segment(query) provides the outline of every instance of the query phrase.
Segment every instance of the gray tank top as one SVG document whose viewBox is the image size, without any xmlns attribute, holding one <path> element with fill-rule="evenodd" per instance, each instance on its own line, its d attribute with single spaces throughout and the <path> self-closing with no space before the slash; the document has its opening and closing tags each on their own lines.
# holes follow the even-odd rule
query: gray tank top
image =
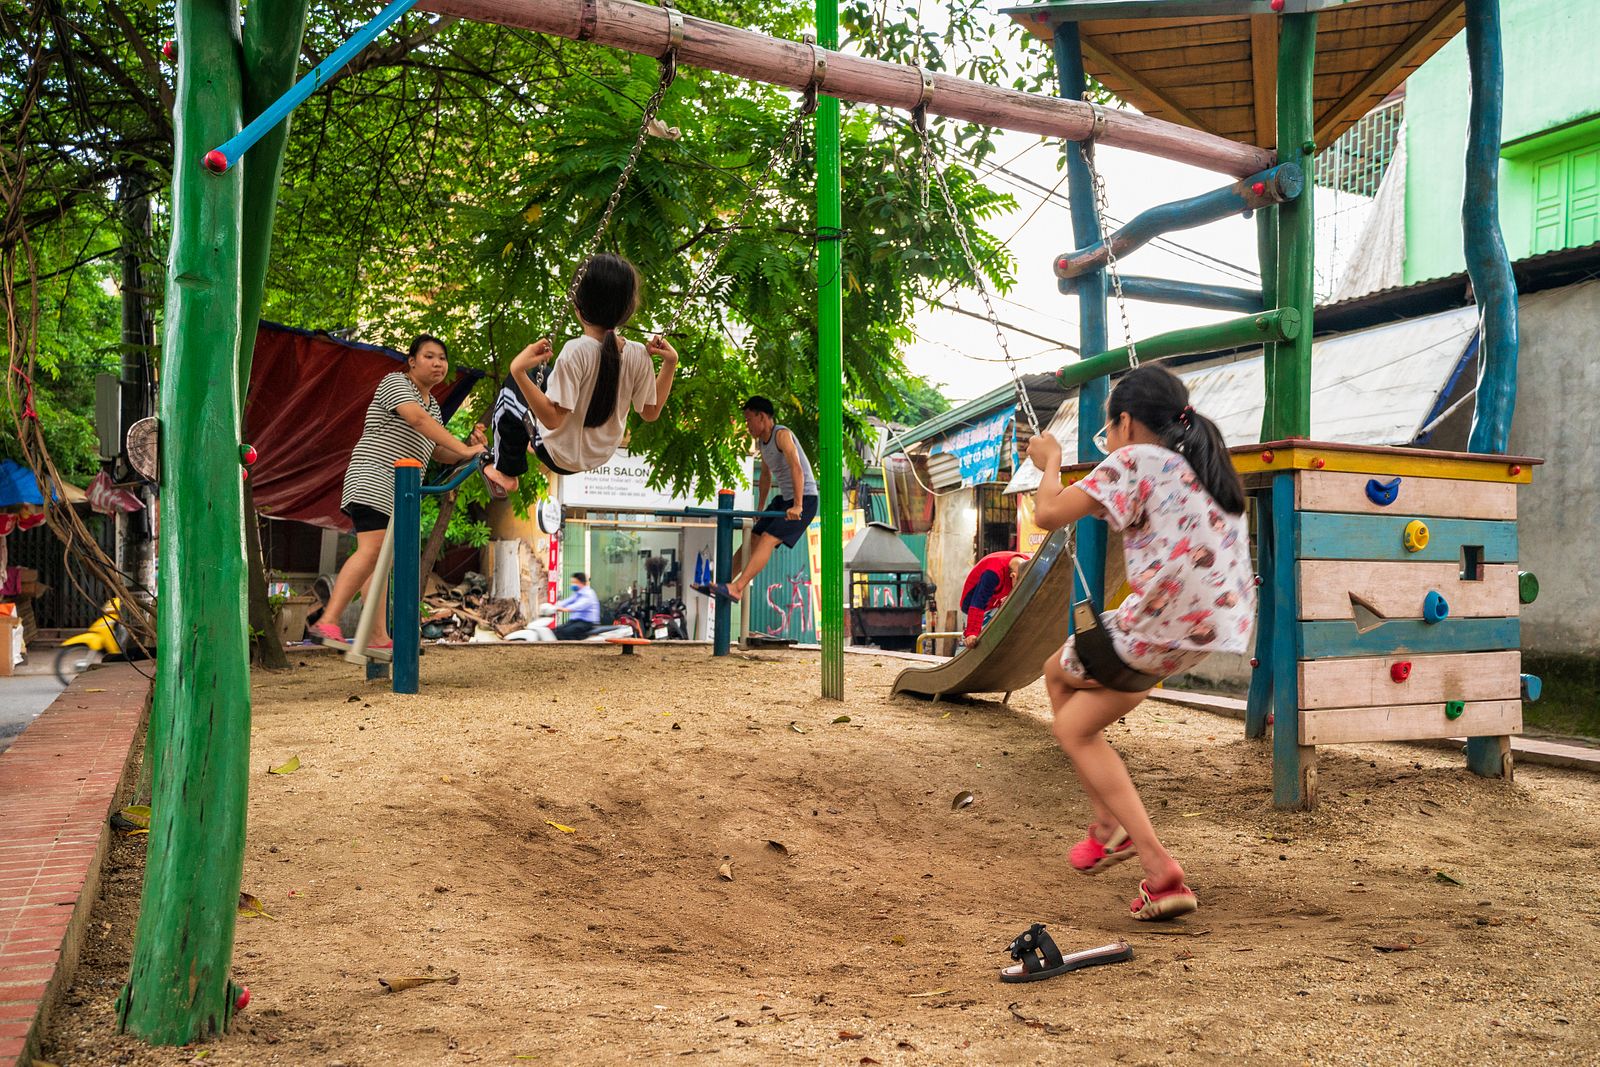
<svg viewBox="0 0 1600 1067">
<path fill-rule="evenodd" d="M 787 428 L 777 424 L 766 442 L 757 442 L 764 469 L 768 471 L 773 482 L 778 488 L 783 498 L 793 504 L 798 503 L 800 498 L 796 497 L 789 462 L 780 449 L 778 442 L 779 434 Z M 809 460 L 795 436 L 794 442 L 800 461 L 803 478 L 801 497 L 818 495 L 817 487 Z M 764 506 L 764 502 L 758 502 L 758 507 Z"/>
</svg>

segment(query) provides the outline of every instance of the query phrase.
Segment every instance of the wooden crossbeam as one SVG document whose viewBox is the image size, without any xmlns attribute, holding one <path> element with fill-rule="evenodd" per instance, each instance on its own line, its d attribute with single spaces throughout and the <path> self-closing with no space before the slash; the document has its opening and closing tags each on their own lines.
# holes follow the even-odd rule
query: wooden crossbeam
<svg viewBox="0 0 1600 1067">
<path fill-rule="evenodd" d="M 1124 84 L 1129 89 L 1146 96 L 1146 110 L 1163 110 L 1198 130 L 1215 135 L 1215 130 L 1204 120 L 1152 84 L 1149 80 L 1096 46 L 1091 38 L 1085 35 L 1080 38 L 1080 46 L 1084 56 L 1091 66 L 1099 68 Z"/>
<path fill-rule="evenodd" d="M 1076 141 L 1093 140 L 1243 178 L 1273 165 L 1274 152 L 1133 112 L 991 86 L 952 76 L 785 40 L 629 0 L 421 0 L 418 9 L 581 40 L 645 55 L 664 56 L 678 27 L 682 28 L 676 56 L 681 63 L 800 91 L 815 84 L 823 92 L 838 99 L 912 110 L 925 103 L 929 112 L 984 125 Z"/>
</svg>

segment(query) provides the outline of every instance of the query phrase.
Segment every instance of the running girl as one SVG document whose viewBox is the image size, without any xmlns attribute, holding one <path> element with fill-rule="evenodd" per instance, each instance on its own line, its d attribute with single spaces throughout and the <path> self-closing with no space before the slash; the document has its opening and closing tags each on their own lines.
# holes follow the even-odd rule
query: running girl
<svg viewBox="0 0 1600 1067">
<path fill-rule="evenodd" d="M 1247 537 L 1244 492 L 1217 426 L 1190 406 L 1188 390 L 1177 376 L 1159 365 L 1145 365 L 1123 376 L 1110 393 L 1101 448 L 1111 454 L 1076 486 L 1061 486 L 1061 446 L 1048 434 L 1032 438 L 1027 455 L 1044 474 L 1035 502 L 1035 521 L 1045 529 L 1057 529 L 1090 514 L 1104 519 L 1123 536 L 1132 593 L 1115 611 L 1102 615 L 1098 629 L 1075 634 L 1046 662 L 1045 675 L 1054 713 L 1053 735 L 1071 759 L 1096 815 L 1085 839 L 1070 851 L 1074 868 L 1092 874 L 1136 854 L 1146 874 L 1130 909 L 1137 920 L 1165 919 L 1196 910 L 1199 903 L 1180 866 L 1161 844 L 1124 764 L 1102 731 L 1137 706 L 1161 678 L 1189 670 L 1211 652 L 1242 652 L 1247 648 L 1256 601 Z"/>
<path fill-rule="evenodd" d="M 648 423 L 658 419 L 669 396 L 679 354 L 659 335 L 646 345 L 624 340 L 617 331 L 633 316 L 638 304 L 638 275 L 632 264 L 616 255 L 602 254 L 589 258 L 573 302 L 584 333 L 565 344 L 542 389 L 529 373 L 549 359 L 553 347 L 546 338 L 526 346 L 514 359 L 494 405 L 495 438 L 492 464 L 483 471 L 499 496 L 511 492 L 528 465 L 526 455 L 530 450 L 555 474 L 573 474 L 602 466 L 613 456 L 623 438 L 630 406 Z M 651 360 L 652 355 L 662 357 L 659 372 Z"/>
</svg>

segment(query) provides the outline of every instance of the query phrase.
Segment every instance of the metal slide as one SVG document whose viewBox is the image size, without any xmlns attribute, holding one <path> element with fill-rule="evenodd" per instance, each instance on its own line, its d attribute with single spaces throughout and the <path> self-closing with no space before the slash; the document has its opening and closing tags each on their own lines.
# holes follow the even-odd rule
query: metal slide
<svg viewBox="0 0 1600 1067">
<path fill-rule="evenodd" d="M 1046 657 L 1061 646 L 1068 636 L 1073 582 L 1069 527 L 1051 533 L 1019 577 L 1016 588 L 982 634 L 978 644 L 935 666 L 908 668 L 900 673 L 893 687 L 893 693 L 908 693 L 938 698 L 946 695 L 997 692 L 1008 694 L 1039 680 Z"/>
</svg>

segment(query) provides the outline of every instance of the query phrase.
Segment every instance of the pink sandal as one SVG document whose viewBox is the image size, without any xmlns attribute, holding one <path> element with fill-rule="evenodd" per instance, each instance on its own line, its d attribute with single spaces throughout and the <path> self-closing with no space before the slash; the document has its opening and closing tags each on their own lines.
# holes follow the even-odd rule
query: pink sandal
<svg viewBox="0 0 1600 1067">
<path fill-rule="evenodd" d="M 1123 828 L 1118 827 L 1104 844 L 1096 839 L 1091 826 L 1084 840 L 1073 846 L 1069 853 L 1069 859 L 1076 870 L 1088 874 L 1096 874 L 1137 854 L 1132 842 Z"/>
<path fill-rule="evenodd" d="M 1192 890 L 1183 883 L 1174 888 L 1152 893 L 1146 881 L 1140 881 L 1140 896 L 1131 902 L 1130 909 L 1133 919 L 1143 921 L 1157 921 L 1170 919 L 1194 912 L 1198 909 L 1198 899 Z"/>
</svg>

